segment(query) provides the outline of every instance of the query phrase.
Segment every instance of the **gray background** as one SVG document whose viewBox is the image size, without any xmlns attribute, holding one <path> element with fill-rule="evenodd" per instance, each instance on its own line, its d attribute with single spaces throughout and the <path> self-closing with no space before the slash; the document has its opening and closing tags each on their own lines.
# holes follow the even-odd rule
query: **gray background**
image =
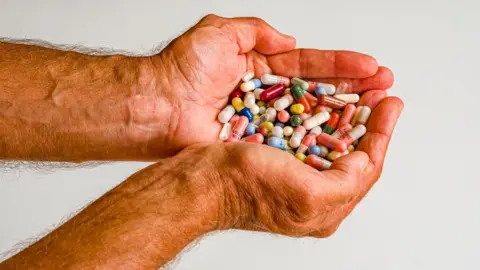
<svg viewBox="0 0 480 270">
<path fill-rule="evenodd" d="M 299 47 L 358 50 L 375 56 L 381 64 L 391 67 L 396 76 L 396 83 L 389 93 L 403 98 L 406 106 L 393 138 L 381 180 L 334 236 L 326 240 L 290 238 L 250 232 L 227 232 L 206 237 L 187 252 L 172 266 L 176 269 L 480 269 L 479 164 L 475 157 L 479 150 L 478 89 L 478 65 L 480 61 L 479 2 L 474 0 L 396 1 L 321 1 L 317 0 L 305 1 L 227 1 L 223 0 L 129 1 L 86 0 L 80 1 L 38 1 L 0 0 L 0 36 L 19 38 L 37 38 L 59 43 L 88 45 L 147 52 L 161 41 L 169 40 L 185 30 L 205 14 L 213 12 L 225 16 L 260 16 L 283 32 L 296 36 Z M 147 163 L 116 163 L 75 170 L 60 170 L 47 174 L 25 168 L 19 174 L 5 173 L 0 183 L 0 252 L 8 251 L 18 242 L 29 241 L 48 231 L 70 214 L 116 185 Z"/>
</svg>

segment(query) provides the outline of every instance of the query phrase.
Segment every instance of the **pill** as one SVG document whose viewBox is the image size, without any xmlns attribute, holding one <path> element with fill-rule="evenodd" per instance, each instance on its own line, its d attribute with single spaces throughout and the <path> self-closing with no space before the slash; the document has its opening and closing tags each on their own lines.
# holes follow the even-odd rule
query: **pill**
<svg viewBox="0 0 480 270">
<path fill-rule="evenodd" d="M 283 122 L 281 123 L 285 123 L 289 121 L 290 117 L 290 115 L 287 111 L 283 110 L 279 112 L 278 111 L 277 117 L 278 121 Z"/>
<path fill-rule="evenodd" d="M 298 153 L 298 151 L 295 155 L 296 158 L 301 161 L 305 163 L 306 162 L 306 158 L 307 158 L 305 154 L 303 153 Z"/>
<path fill-rule="evenodd" d="M 320 133 L 322 134 L 317 135 L 316 140 L 317 138 L 317 144 L 325 146 L 328 148 L 338 152 L 343 152 L 347 150 L 347 145 L 345 142 L 333 137 L 332 136 L 325 133 Z"/>
<path fill-rule="evenodd" d="M 356 109 L 355 105 L 351 104 L 347 104 L 345 107 L 338 123 L 338 126 L 341 126 L 348 123 L 352 120 L 353 116 L 355 113 Z"/>
<path fill-rule="evenodd" d="M 323 87 L 329 96 L 330 95 L 334 95 L 336 91 L 336 89 L 335 85 L 324 83 L 318 83 L 320 82 L 316 83 L 316 87 Z"/>
<path fill-rule="evenodd" d="M 299 104 L 295 104 L 290 107 L 290 110 L 292 114 L 294 114 L 298 115 L 302 114 L 304 110 L 304 106 L 303 105 L 298 103 Z"/>
<path fill-rule="evenodd" d="M 326 123 L 324 127 L 323 132 L 332 135 L 330 134 L 334 133 L 340 118 L 339 114 L 336 112 L 334 112 L 330 114 L 330 118 Z"/>
<path fill-rule="evenodd" d="M 219 139 L 223 141 L 227 140 L 229 138 L 232 127 L 231 123 L 225 123 L 223 126 L 219 135 Z"/>
<path fill-rule="evenodd" d="M 306 121 L 308 119 L 313 115 L 309 114 L 308 114 L 304 112 L 300 114 L 300 118 L 302 119 L 302 122 Z"/>
<path fill-rule="evenodd" d="M 233 127 L 238 120 L 240 116 L 238 115 L 234 115 L 230 120 L 229 122 L 232 126 Z"/>
<path fill-rule="evenodd" d="M 228 105 L 219 113 L 218 118 L 219 122 L 224 123 L 226 123 L 230 121 L 230 120 L 234 115 L 236 111 L 234 107 L 232 105 Z"/>
<path fill-rule="evenodd" d="M 283 128 L 279 126 L 274 126 L 276 127 L 273 127 L 272 131 L 272 135 L 276 137 L 283 138 L 284 136 L 283 132 Z"/>
<path fill-rule="evenodd" d="M 275 125 L 276 126 L 282 127 L 282 130 L 283 128 L 285 125 L 285 124 L 280 122 L 276 122 Z"/>
<path fill-rule="evenodd" d="M 329 107 L 323 105 L 320 105 L 316 106 L 314 111 L 314 115 L 319 113 L 320 112 L 326 112 L 330 113 L 333 112 L 333 109 Z"/>
<path fill-rule="evenodd" d="M 286 137 L 290 137 L 293 133 L 294 129 L 290 126 L 286 126 L 283 128 L 284 136 Z"/>
<path fill-rule="evenodd" d="M 240 117 L 232 128 L 229 138 L 228 137 L 227 142 L 235 142 L 240 140 L 244 133 L 247 126 L 249 122 L 248 118 L 245 116 L 240 116 Z"/>
<path fill-rule="evenodd" d="M 319 97 L 321 95 L 327 95 L 327 93 L 324 87 L 320 86 L 318 87 L 316 87 L 315 92 L 316 96 Z"/>
<path fill-rule="evenodd" d="M 318 126 L 314 127 L 314 128 L 310 130 L 309 134 L 313 134 L 317 135 L 322 133 L 322 129 L 321 126 Z"/>
<path fill-rule="evenodd" d="M 255 96 L 255 97 L 258 101 L 260 98 L 260 94 L 265 90 L 261 88 L 256 88 L 253 92 Z"/>
<path fill-rule="evenodd" d="M 250 123 L 247 126 L 246 130 L 245 128 L 245 135 L 248 136 L 252 135 L 256 133 L 256 126 L 254 124 Z"/>
<path fill-rule="evenodd" d="M 363 125 L 357 125 L 345 136 L 340 139 L 342 141 L 347 145 L 349 145 L 351 144 L 356 140 L 364 136 L 367 130 L 365 126 Z"/>
<path fill-rule="evenodd" d="M 264 114 L 256 120 L 252 122 L 257 126 L 259 126 L 263 123 L 267 121 L 274 121 L 276 117 L 277 113 L 277 112 L 275 109 L 271 108 L 267 108 Z"/>
<path fill-rule="evenodd" d="M 285 150 L 287 147 L 287 141 L 281 138 L 275 137 L 273 136 L 269 138 L 267 142 L 268 145 L 274 147 L 278 149 Z"/>
<path fill-rule="evenodd" d="M 346 155 L 350 152 L 347 150 L 343 152 L 341 152 L 333 151 L 328 154 L 327 157 L 329 160 L 334 161 L 342 156 Z"/>
<path fill-rule="evenodd" d="M 298 126 L 294 131 L 290 139 L 289 144 L 292 148 L 295 148 L 299 147 L 306 133 L 306 129 L 302 126 Z"/>
<path fill-rule="evenodd" d="M 290 123 L 293 127 L 297 127 L 301 125 L 302 125 L 302 120 L 300 116 L 298 115 L 294 115 L 293 116 L 292 115 L 290 119 Z"/>
<path fill-rule="evenodd" d="M 347 103 L 352 104 L 357 103 L 360 99 L 359 95 L 357 94 L 335 94 L 334 97 L 341 100 L 345 101 Z"/>
<path fill-rule="evenodd" d="M 308 82 L 305 81 L 299 78 L 295 77 L 291 79 L 292 89 L 293 92 L 293 86 L 296 85 L 300 86 L 302 90 L 303 89 L 305 92 L 309 87 L 309 86 Z"/>
<path fill-rule="evenodd" d="M 259 126 L 264 127 L 270 132 L 272 131 L 274 126 L 272 122 L 270 122 L 268 121 L 263 123 Z"/>
<path fill-rule="evenodd" d="M 253 119 L 254 121 L 258 119 L 260 117 L 257 113 L 256 115 L 254 115 Z"/>
<path fill-rule="evenodd" d="M 347 103 L 345 101 L 326 95 L 321 95 L 318 99 L 318 105 L 322 105 L 327 106 L 333 109 L 341 109 L 345 107 Z"/>
<path fill-rule="evenodd" d="M 266 127 L 258 127 L 257 130 L 258 133 L 265 137 L 267 136 L 269 132 L 268 131 Z"/>
<path fill-rule="evenodd" d="M 264 74 L 261 76 L 261 80 L 264 85 L 274 85 L 280 83 L 287 87 L 290 85 L 290 79 L 286 77 L 276 75 L 268 74 Z"/>
<path fill-rule="evenodd" d="M 232 100 L 232 104 L 233 106 L 240 116 L 246 116 L 249 121 L 253 121 L 253 115 L 249 109 L 245 107 L 241 98 L 237 97 Z"/>
<path fill-rule="evenodd" d="M 260 107 L 259 109 L 258 105 L 254 104 L 250 109 L 249 107 L 250 112 L 254 115 L 257 115 L 260 111 Z"/>
<path fill-rule="evenodd" d="M 229 102 L 232 102 L 233 99 L 237 97 L 242 98 L 243 98 L 243 97 L 245 93 L 240 90 L 242 89 L 237 89 L 233 91 L 229 96 Z"/>
<path fill-rule="evenodd" d="M 291 89 L 289 88 L 287 88 L 285 89 L 283 94 L 291 94 Z"/>
<path fill-rule="evenodd" d="M 350 153 L 355 151 L 355 147 L 353 145 L 349 145 L 347 149 Z"/>
<path fill-rule="evenodd" d="M 347 93 L 349 88 L 349 84 L 347 82 L 343 81 L 341 82 L 340 82 L 336 88 L 336 92 L 334 93 L 339 94 L 343 94 Z"/>
<path fill-rule="evenodd" d="M 331 162 L 321 157 L 312 154 L 307 156 L 306 161 L 307 164 L 318 170 L 326 170 L 330 168 L 332 164 Z"/>
<path fill-rule="evenodd" d="M 287 94 L 280 98 L 276 101 L 275 102 L 273 107 L 278 111 L 280 111 L 284 110 L 292 104 L 293 104 L 294 100 L 294 99 L 291 94 Z"/>
<path fill-rule="evenodd" d="M 353 125 L 353 126 L 358 125 L 366 125 L 366 123 L 367 123 L 371 113 L 371 109 L 367 106 L 363 106 L 358 115 L 356 121 Z"/>
<path fill-rule="evenodd" d="M 308 154 L 312 154 L 318 156 L 320 155 L 321 150 L 319 146 L 317 145 L 312 145 L 308 148 L 307 152 Z"/>
<path fill-rule="evenodd" d="M 262 84 L 260 80 L 255 78 L 249 81 L 245 82 L 240 85 L 240 89 L 244 92 L 247 92 L 252 91 L 257 88 L 261 87 Z"/>
<path fill-rule="evenodd" d="M 244 99 L 244 106 L 248 108 L 252 108 L 255 104 L 256 106 L 256 101 L 254 93 L 250 92 L 249 92 L 245 94 Z"/>
<path fill-rule="evenodd" d="M 304 107 L 304 111 L 308 113 L 309 112 L 311 111 L 311 105 L 309 101 L 306 97 L 305 95 L 305 91 L 298 85 L 293 85 L 291 88 L 291 92 L 293 97 L 297 102 L 298 103 L 303 105 Z"/>
<path fill-rule="evenodd" d="M 244 139 L 246 140 L 244 141 L 253 143 L 262 144 L 264 141 L 264 136 L 258 133 L 256 134 L 254 134 L 249 136 Z"/>
<path fill-rule="evenodd" d="M 255 103 L 260 107 L 266 107 L 266 106 L 265 102 L 264 102 L 260 100 Z"/>
<path fill-rule="evenodd" d="M 259 108 L 259 114 L 264 114 L 266 110 L 267 109 L 263 106 L 262 106 L 260 107 Z"/>
<path fill-rule="evenodd" d="M 332 137 L 339 139 L 341 139 L 340 140 L 348 135 L 348 131 L 349 133 L 352 129 L 352 126 L 350 124 L 346 123 L 341 126 L 338 127 L 336 131 L 332 134 Z"/>
<path fill-rule="evenodd" d="M 309 102 L 311 108 L 315 108 L 313 107 L 317 106 L 318 100 L 315 96 L 308 92 L 303 92 L 305 93 L 305 97 Z"/>
<path fill-rule="evenodd" d="M 321 112 L 317 114 L 306 120 L 303 124 L 304 127 L 308 130 L 309 130 L 324 123 L 330 119 L 330 114 L 327 112 Z"/>
<path fill-rule="evenodd" d="M 276 84 L 267 89 L 260 94 L 260 100 L 264 101 L 265 102 L 271 100 L 276 97 L 283 93 L 284 89 L 285 91 L 285 86 L 282 84 Z"/>
<path fill-rule="evenodd" d="M 247 82 L 253 79 L 254 75 L 255 75 L 253 71 L 249 71 L 245 72 L 242 76 L 242 80 L 243 82 Z"/>
<path fill-rule="evenodd" d="M 304 154 L 308 149 L 311 146 L 316 144 L 316 135 L 314 134 L 307 134 L 303 139 L 301 143 L 298 147 L 296 153 L 300 153 Z"/>
<path fill-rule="evenodd" d="M 310 81 L 306 80 L 306 82 L 307 82 L 309 86 L 307 90 L 307 91 L 311 92 L 315 92 L 314 91 L 317 87 L 317 82 Z"/>
</svg>

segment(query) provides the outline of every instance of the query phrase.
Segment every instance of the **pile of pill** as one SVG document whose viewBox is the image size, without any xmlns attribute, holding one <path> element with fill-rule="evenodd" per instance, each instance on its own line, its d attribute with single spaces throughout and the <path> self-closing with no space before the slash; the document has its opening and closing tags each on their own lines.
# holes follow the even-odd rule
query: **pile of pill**
<svg viewBox="0 0 480 270">
<path fill-rule="evenodd" d="M 264 143 L 268 145 L 288 152 L 296 156 L 300 160 L 317 169 L 322 170 L 329 169 L 333 161 L 342 156 L 354 151 L 359 139 L 366 133 L 366 124 L 372 110 L 367 106 L 355 106 L 360 98 L 358 94 L 347 94 L 348 83 L 342 82 L 337 86 L 330 84 L 315 82 L 269 74 L 263 74 L 260 79 L 254 77 L 254 72 L 246 72 L 242 77 L 242 82 L 239 87 L 230 94 L 229 100 L 231 104 L 227 105 L 218 115 L 218 119 L 223 125 L 219 137 L 223 141 L 230 142 L 243 141 L 260 144 Z"/>
</svg>

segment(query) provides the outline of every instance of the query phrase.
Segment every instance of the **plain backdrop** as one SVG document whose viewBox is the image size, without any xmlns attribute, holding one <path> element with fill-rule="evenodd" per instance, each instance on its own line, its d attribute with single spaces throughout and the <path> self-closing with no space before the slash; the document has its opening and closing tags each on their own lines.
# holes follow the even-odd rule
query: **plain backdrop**
<svg viewBox="0 0 480 270">
<path fill-rule="evenodd" d="M 160 43 L 172 39 L 187 29 L 205 14 L 214 13 L 224 16 L 260 16 L 281 31 L 296 36 L 298 47 L 354 50 L 370 54 L 394 71 L 397 81 L 388 94 L 400 96 L 406 105 L 394 135 L 381 179 L 368 196 L 346 220 L 335 235 L 327 239 L 296 239 L 259 233 L 236 231 L 214 234 L 203 239 L 183 253 L 170 268 L 177 269 L 333 269 L 480 269 L 480 186 L 479 161 L 476 156 L 480 149 L 478 139 L 480 134 L 478 117 L 480 45 L 480 3 L 476 0 L 411 0 L 395 1 L 376 0 L 329 1 L 319 0 L 303 1 L 227 0 L 125 1 L 116 0 L 42 1 L 0 0 L 0 37 L 41 39 L 56 43 L 103 47 L 140 52 L 147 52 Z M 26 167 L 18 173 L 6 172 L 0 182 L 0 252 L 7 252 L 19 243 L 27 244 L 51 229 L 86 204 L 118 184 L 132 173 L 148 163 L 109 163 L 87 168 L 60 170 L 47 173 Z"/>
</svg>

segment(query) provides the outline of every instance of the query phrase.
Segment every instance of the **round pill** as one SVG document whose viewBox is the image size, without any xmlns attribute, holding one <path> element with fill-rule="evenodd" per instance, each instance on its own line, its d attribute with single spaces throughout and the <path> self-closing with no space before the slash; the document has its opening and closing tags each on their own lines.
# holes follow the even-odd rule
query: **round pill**
<svg viewBox="0 0 480 270">
<path fill-rule="evenodd" d="M 295 104 L 290 107 L 290 110 L 293 115 L 294 114 L 298 115 L 302 114 L 304 110 L 304 106 L 301 104 Z"/>
<path fill-rule="evenodd" d="M 290 123 L 292 126 L 293 127 L 297 127 L 301 125 L 302 124 L 302 120 L 300 116 L 298 115 L 293 115 L 290 119 Z"/>
<path fill-rule="evenodd" d="M 317 145 L 313 145 L 309 147 L 307 151 L 309 153 L 307 154 L 312 154 L 318 156 L 320 155 L 321 150 L 319 146 Z"/>
<path fill-rule="evenodd" d="M 256 102 L 256 104 L 260 107 L 265 107 L 266 103 L 265 105 L 265 102 L 259 100 L 259 101 Z"/>
<path fill-rule="evenodd" d="M 280 122 L 276 122 L 275 125 L 276 126 L 278 126 L 282 128 L 282 130 L 284 126 L 285 128 L 285 124 Z"/>
<path fill-rule="evenodd" d="M 256 128 L 254 124 L 250 123 L 251 124 L 248 124 L 246 129 L 245 131 L 245 135 L 248 136 L 252 135 L 256 133 Z"/>
<path fill-rule="evenodd" d="M 290 137 L 293 133 L 294 129 L 290 126 L 285 126 L 283 129 L 283 130 L 285 137 Z"/>
<path fill-rule="evenodd" d="M 258 107 L 256 104 L 252 104 L 254 105 L 249 109 L 252 114 L 255 115 L 259 113 L 260 111 L 259 105 Z"/>
<path fill-rule="evenodd" d="M 261 127 L 265 127 L 269 132 L 271 132 L 274 126 L 272 122 L 266 121 L 268 122 L 265 122 L 260 125 Z"/>
<path fill-rule="evenodd" d="M 284 136 L 283 132 L 283 128 L 279 126 L 275 126 L 272 130 L 272 135 L 276 137 L 283 138 Z"/>
<path fill-rule="evenodd" d="M 268 132 L 267 128 L 262 126 L 263 127 L 259 127 L 257 130 L 257 132 L 264 136 L 265 138 L 268 134 Z"/>
<path fill-rule="evenodd" d="M 278 121 L 282 122 L 283 123 L 287 123 L 290 118 L 290 116 L 288 112 L 284 110 L 283 110 L 279 112 L 278 111 L 277 117 Z"/>
<path fill-rule="evenodd" d="M 266 110 L 267 109 L 263 106 L 259 107 L 259 112 L 260 114 L 264 114 Z"/>
</svg>

